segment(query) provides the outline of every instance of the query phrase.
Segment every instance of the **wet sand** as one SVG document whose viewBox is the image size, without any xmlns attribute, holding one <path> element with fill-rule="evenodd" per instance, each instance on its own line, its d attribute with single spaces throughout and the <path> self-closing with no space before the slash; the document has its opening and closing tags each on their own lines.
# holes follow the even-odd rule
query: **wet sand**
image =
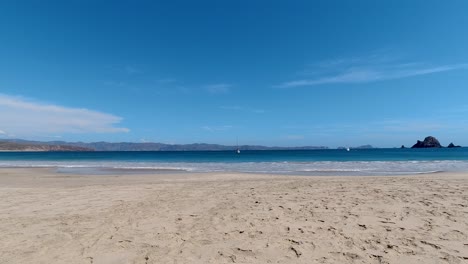
<svg viewBox="0 0 468 264">
<path fill-rule="evenodd" d="M 439 174 L 411 176 L 379 177 L 306 177 L 240 174 L 220 174 L 88 175 L 59 174 L 49 169 L 0 169 L 0 263 L 426 263 L 468 263 L 468 174 Z"/>
</svg>

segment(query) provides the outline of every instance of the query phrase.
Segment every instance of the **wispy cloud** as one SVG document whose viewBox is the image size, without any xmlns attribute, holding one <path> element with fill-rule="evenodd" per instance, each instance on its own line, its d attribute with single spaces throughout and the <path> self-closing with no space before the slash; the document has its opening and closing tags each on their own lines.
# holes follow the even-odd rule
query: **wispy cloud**
<svg viewBox="0 0 468 264">
<path fill-rule="evenodd" d="M 244 107 L 240 106 L 220 106 L 221 109 L 225 110 L 240 111 L 245 109 Z"/>
<path fill-rule="evenodd" d="M 367 58 L 361 58 L 341 59 L 322 62 L 314 65 L 300 74 L 306 77 L 282 83 L 276 87 L 283 88 L 290 88 L 306 86 L 314 86 L 326 84 L 341 84 L 346 83 L 350 84 L 357 83 L 365 83 L 405 78 L 444 72 L 462 69 L 468 69 L 468 64 L 432 65 L 416 62 L 403 62 L 392 59 L 388 56 L 380 56 L 374 55 Z"/>
<path fill-rule="evenodd" d="M 378 122 L 375 122 L 374 126 L 381 129 L 382 131 L 391 132 L 430 132 L 439 131 L 445 129 L 449 127 L 454 128 L 453 125 L 446 124 L 438 120 L 386 120 Z"/>
<path fill-rule="evenodd" d="M 177 79 L 173 78 L 162 78 L 155 81 L 158 83 L 163 84 L 176 83 L 177 81 Z"/>
<path fill-rule="evenodd" d="M 437 112 L 440 113 L 447 115 L 464 115 L 468 114 L 468 104 L 464 105 L 462 105 L 447 107 L 449 108 L 438 109 Z"/>
<path fill-rule="evenodd" d="M 235 105 L 233 106 L 220 106 L 220 109 L 232 111 L 249 112 L 251 113 L 262 114 L 266 112 L 264 109 L 260 109 L 248 107 L 241 106 Z"/>
<path fill-rule="evenodd" d="M 139 68 L 133 65 L 117 65 L 113 64 L 115 65 L 107 65 L 106 68 L 111 71 L 115 73 L 124 74 L 129 76 L 143 73 L 142 69 Z"/>
<path fill-rule="evenodd" d="M 208 92 L 212 94 L 225 94 L 229 93 L 232 86 L 231 84 L 223 83 L 219 83 L 217 84 L 212 84 L 204 86 L 204 89 Z"/>
<path fill-rule="evenodd" d="M 0 123 L 3 134 L 14 134 L 20 136 L 28 136 L 45 135 L 65 133 L 109 133 L 128 132 L 129 129 L 116 126 L 121 122 L 122 118 L 111 114 L 80 108 L 73 108 L 44 103 L 33 101 L 19 97 L 0 94 Z"/>
<path fill-rule="evenodd" d="M 141 70 L 133 66 L 126 66 L 125 65 L 124 70 L 127 74 L 131 75 L 139 73 L 141 73 Z"/>
<path fill-rule="evenodd" d="M 429 118 L 410 118 L 404 117 L 396 119 L 390 119 L 374 121 L 370 121 L 365 123 L 341 124 L 328 125 L 316 130 L 321 132 L 325 132 L 333 136 L 339 135 L 345 133 L 356 137 L 368 134 L 380 134 L 381 136 L 380 140 L 385 137 L 389 137 L 397 135 L 403 135 L 406 137 L 420 136 L 419 137 L 431 135 L 448 134 L 464 133 L 468 132 L 468 121 L 463 121 L 455 122 L 446 120 L 443 116 L 432 116 Z"/>
<path fill-rule="evenodd" d="M 301 140 L 305 138 L 303 135 L 288 135 L 284 137 L 285 139 L 292 140 Z"/>
<path fill-rule="evenodd" d="M 121 87 L 127 86 L 127 83 L 122 81 L 106 81 L 105 80 L 104 85 L 108 86 Z"/>
<path fill-rule="evenodd" d="M 225 131 L 233 128 L 233 126 L 229 125 L 224 125 L 222 126 L 203 126 L 202 129 L 210 132 L 223 131 Z"/>
</svg>

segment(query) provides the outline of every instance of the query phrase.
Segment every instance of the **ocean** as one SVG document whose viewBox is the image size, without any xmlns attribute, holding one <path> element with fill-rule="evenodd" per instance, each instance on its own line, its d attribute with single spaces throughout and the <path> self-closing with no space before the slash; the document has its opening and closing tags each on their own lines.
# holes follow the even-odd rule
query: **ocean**
<svg viewBox="0 0 468 264">
<path fill-rule="evenodd" d="M 290 150 L 260 151 L 242 151 L 239 155 L 233 151 L 195 151 L 173 152 L 0 152 L 0 167 L 45 167 L 56 168 L 58 172 L 69 173 L 103 174 L 120 173 L 159 173 L 182 172 L 231 172 L 306 175 L 395 175 L 446 172 L 457 172 L 468 171 L 468 148 L 441 149 L 352 149 L 351 151 L 330 149 L 324 150 Z"/>
</svg>

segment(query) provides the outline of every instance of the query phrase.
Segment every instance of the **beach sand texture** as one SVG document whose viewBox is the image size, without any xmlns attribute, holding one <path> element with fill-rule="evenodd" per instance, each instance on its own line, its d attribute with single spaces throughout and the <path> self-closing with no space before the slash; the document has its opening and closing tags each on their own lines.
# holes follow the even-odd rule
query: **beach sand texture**
<svg viewBox="0 0 468 264">
<path fill-rule="evenodd" d="M 442 174 L 390 177 L 301 177 L 237 174 L 215 174 L 88 176 L 59 174 L 43 169 L 0 169 L 0 263 L 264 263 L 468 263 L 468 174 Z"/>
</svg>

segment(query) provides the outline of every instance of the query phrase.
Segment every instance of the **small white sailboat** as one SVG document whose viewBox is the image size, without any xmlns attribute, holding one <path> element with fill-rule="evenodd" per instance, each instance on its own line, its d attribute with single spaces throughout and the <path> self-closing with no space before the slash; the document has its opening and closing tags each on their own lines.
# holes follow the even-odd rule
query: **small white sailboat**
<svg viewBox="0 0 468 264">
<path fill-rule="evenodd" d="M 350 149 L 349 146 L 348 148 L 347 146 L 346 151 L 348 151 L 349 153 Z"/>
<path fill-rule="evenodd" d="M 236 138 L 236 143 L 237 147 L 236 152 L 238 154 L 240 154 L 240 150 L 238 142 L 238 138 Z"/>
</svg>

